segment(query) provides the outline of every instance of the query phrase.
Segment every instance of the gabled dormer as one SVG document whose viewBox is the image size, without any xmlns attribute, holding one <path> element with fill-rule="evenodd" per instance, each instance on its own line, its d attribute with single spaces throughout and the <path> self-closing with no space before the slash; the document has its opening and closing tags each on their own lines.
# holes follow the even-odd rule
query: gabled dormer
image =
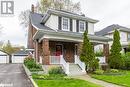
<svg viewBox="0 0 130 87">
<path fill-rule="evenodd" d="M 48 10 L 47 12 L 42 19 L 41 22 L 42 23 L 46 26 L 52 29 L 58 31 L 56 30 L 67 31 L 74 32 L 83 33 L 86 29 L 88 32 L 88 34 L 94 34 L 94 24 L 98 22 L 99 21 L 83 16 L 85 15 L 81 15 L 70 12 L 65 11 L 61 10 Z"/>
</svg>

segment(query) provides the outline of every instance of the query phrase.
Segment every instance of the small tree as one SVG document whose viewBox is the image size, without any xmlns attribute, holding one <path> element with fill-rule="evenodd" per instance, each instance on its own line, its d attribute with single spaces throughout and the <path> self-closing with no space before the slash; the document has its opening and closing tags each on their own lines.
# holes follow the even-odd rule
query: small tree
<svg viewBox="0 0 130 87">
<path fill-rule="evenodd" d="M 6 52 L 9 56 L 9 61 L 11 64 L 11 56 L 15 51 L 11 44 L 9 40 L 8 40 L 7 44 L 6 44 L 2 47 L 2 51 Z"/>
<path fill-rule="evenodd" d="M 81 49 L 80 58 L 80 59 L 83 63 L 84 61 L 87 67 L 88 72 L 89 71 L 94 71 L 97 67 L 98 69 L 98 64 L 99 66 L 98 61 L 95 57 L 94 51 L 92 46 L 90 42 L 89 41 L 87 34 L 87 31 L 84 32 L 83 44 Z"/>
<path fill-rule="evenodd" d="M 121 46 L 120 41 L 119 31 L 115 29 L 114 35 L 113 38 L 113 43 L 111 47 L 110 54 L 108 61 L 108 63 L 110 67 L 110 68 L 117 69 L 121 68 L 124 64 L 124 61 L 122 57 L 121 56 L 120 50 L 121 51 L 122 50 Z"/>
</svg>

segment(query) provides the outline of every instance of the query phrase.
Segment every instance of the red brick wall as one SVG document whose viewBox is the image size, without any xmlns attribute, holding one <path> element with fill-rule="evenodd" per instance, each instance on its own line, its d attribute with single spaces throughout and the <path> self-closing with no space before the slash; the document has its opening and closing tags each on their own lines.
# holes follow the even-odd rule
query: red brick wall
<svg viewBox="0 0 130 87">
<path fill-rule="evenodd" d="M 106 58 L 106 62 L 108 62 L 109 52 L 109 44 L 104 44 L 103 47 L 103 53 Z"/>
<path fill-rule="evenodd" d="M 50 54 L 49 47 L 49 40 L 44 38 L 42 42 L 42 46 L 43 54 L 43 64 L 45 65 L 49 65 L 50 64 L 49 61 Z"/>
<path fill-rule="evenodd" d="M 62 45 L 63 47 L 62 46 L 63 49 L 63 53 L 62 51 L 63 55 L 63 56 L 67 63 L 68 62 L 73 63 L 74 61 L 74 54 L 75 50 L 74 52 L 75 47 L 75 43 L 68 42 L 54 41 L 50 41 L 49 43 L 50 49 L 49 47 L 50 51 L 50 55 L 56 56 L 55 55 L 56 49 L 56 45 Z"/>
<path fill-rule="evenodd" d="M 29 23 L 28 34 L 28 44 L 27 42 L 28 46 L 26 46 L 30 49 L 33 49 L 35 44 L 33 41 L 33 37 L 37 30 L 32 26 L 31 22 Z"/>
</svg>

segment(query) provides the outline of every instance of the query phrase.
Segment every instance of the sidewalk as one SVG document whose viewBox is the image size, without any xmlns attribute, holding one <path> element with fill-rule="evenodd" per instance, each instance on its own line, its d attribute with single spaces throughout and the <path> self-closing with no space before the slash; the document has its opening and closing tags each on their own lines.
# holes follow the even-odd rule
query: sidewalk
<svg viewBox="0 0 130 87">
<path fill-rule="evenodd" d="M 104 87 L 124 87 L 122 86 L 121 86 L 114 84 L 106 82 L 92 78 L 90 76 L 86 75 L 81 75 L 83 76 L 74 76 L 71 78 L 75 78 L 85 80 L 92 83 L 100 85 Z"/>
</svg>

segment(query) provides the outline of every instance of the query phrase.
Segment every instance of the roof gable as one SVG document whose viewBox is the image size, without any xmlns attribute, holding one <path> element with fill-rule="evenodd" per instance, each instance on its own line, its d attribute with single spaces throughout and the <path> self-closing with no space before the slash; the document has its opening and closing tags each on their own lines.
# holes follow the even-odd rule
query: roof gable
<svg viewBox="0 0 130 87">
<path fill-rule="evenodd" d="M 113 24 L 113 25 L 108 26 L 105 28 L 97 32 L 94 33 L 97 35 L 102 35 L 100 36 L 108 34 L 110 32 L 114 31 L 114 29 L 120 29 L 118 30 L 123 31 L 130 32 L 130 28 L 129 28 L 122 26 L 121 26 L 117 24 Z"/>
</svg>

